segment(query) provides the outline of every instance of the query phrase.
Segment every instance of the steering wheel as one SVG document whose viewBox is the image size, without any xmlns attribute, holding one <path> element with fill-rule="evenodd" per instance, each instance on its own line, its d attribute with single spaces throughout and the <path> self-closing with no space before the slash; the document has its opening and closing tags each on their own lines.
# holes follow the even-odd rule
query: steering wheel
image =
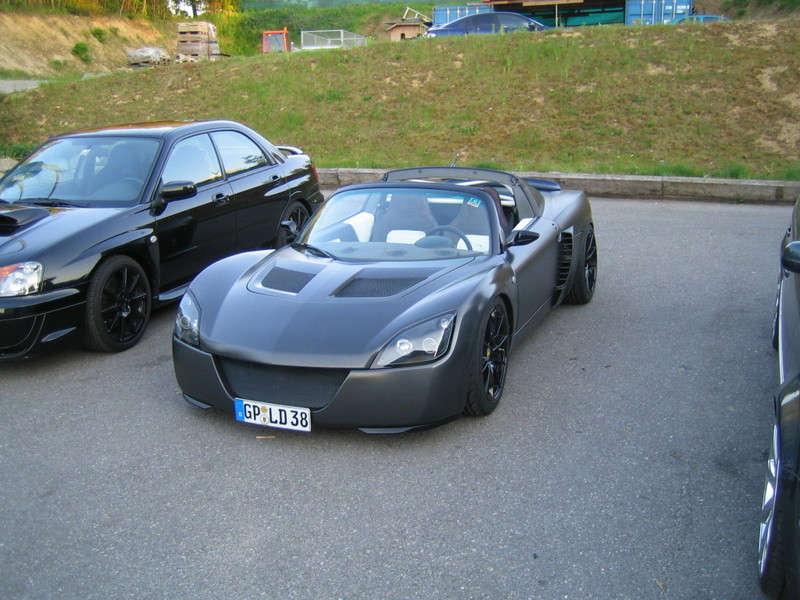
<svg viewBox="0 0 800 600">
<path fill-rule="evenodd" d="M 434 234 L 440 232 L 450 232 L 456 235 L 464 242 L 466 247 L 468 251 L 473 251 L 472 245 L 470 241 L 464 233 L 456 228 L 451 226 L 438 226 L 426 232 L 426 237 Z"/>
</svg>

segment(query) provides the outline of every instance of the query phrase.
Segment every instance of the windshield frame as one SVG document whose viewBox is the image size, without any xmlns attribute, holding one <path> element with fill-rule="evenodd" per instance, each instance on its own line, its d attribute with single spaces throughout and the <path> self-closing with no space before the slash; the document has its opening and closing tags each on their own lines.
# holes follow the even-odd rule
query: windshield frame
<svg viewBox="0 0 800 600">
<path fill-rule="evenodd" d="M 292 246 L 299 251 L 311 250 L 315 255 L 326 254 L 334 260 L 363 263 L 408 261 L 421 262 L 459 258 L 480 258 L 499 253 L 502 247 L 499 221 L 491 197 L 479 188 L 440 183 L 420 182 L 358 184 L 337 190 L 312 217 L 297 237 Z M 396 215 L 386 219 L 392 201 L 410 203 L 406 207 L 427 205 L 417 225 L 405 225 L 390 229 L 396 223 L 403 223 Z M 463 215 L 471 212 L 473 218 L 471 231 L 454 231 L 451 222 L 466 227 Z M 389 227 L 384 236 L 382 227 Z"/>
</svg>

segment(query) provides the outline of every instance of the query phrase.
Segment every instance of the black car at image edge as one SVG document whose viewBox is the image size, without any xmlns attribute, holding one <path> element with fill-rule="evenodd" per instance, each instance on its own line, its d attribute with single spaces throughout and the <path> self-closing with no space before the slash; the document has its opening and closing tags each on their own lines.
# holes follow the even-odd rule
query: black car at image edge
<svg viewBox="0 0 800 600">
<path fill-rule="evenodd" d="M 247 127 L 231 121 L 141 123 L 69 132 L 49 139 L 0 179 L 0 360 L 24 357 L 70 342 L 81 342 L 90 349 L 112 352 L 128 349 L 140 341 L 154 305 L 179 299 L 195 275 L 212 262 L 237 252 L 280 246 L 286 243 L 284 221 L 293 221 L 300 227 L 324 200 L 311 159 L 295 147 L 274 145 Z"/>
<path fill-rule="evenodd" d="M 788 600 L 800 598 L 800 276 L 800 241 L 797 236 L 800 229 L 800 199 L 795 206 L 792 221 L 783 238 L 781 245 L 778 290 L 773 328 L 773 345 L 778 351 L 780 384 L 774 398 L 774 419 L 769 448 L 758 539 L 758 571 L 760 587 L 769 598 Z"/>
</svg>

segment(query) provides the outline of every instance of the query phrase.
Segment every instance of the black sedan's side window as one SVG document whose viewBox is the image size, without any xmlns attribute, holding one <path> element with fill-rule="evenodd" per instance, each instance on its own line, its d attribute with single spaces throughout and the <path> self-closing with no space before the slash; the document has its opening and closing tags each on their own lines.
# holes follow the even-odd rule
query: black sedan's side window
<svg viewBox="0 0 800 600">
<path fill-rule="evenodd" d="M 222 175 L 220 165 L 210 139 L 205 133 L 182 140 L 175 145 L 170 154 L 162 175 L 162 179 L 164 183 L 180 181 L 191 181 L 198 186 L 221 179 Z"/>
<path fill-rule="evenodd" d="M 211 133 L 214 143 L 219 151 L 226 174 L 230 176 L 271 164 L 271 162 L 258 145 L 246 136 L 234 131 L 217 131 Z"/>
</svg>

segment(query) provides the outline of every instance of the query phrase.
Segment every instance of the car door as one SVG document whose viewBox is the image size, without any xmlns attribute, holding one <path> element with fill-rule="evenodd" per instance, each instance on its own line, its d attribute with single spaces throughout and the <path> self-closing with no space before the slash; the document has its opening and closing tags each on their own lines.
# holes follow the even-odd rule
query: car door
<svg viewBox="0 0 800 600">
<path fill-rule="evenodd" d="M 781 265 L 781 279 L 779 304 L 781 313 L 779 323 L 781 330 L 780 367 L 782 382 L 796 376 L 800 371 L 800 276 Z M 794 243 L 798 242 L 798 231 L 800 231 L 800 198 L 794 206 L 792 226 L 787 233 L 784 239 L 784 244 Z M 783 255 L 787 252 L 784 248 Z"/>
<path fill-rule="evenodd" d="M 518 295 L 518 320 L 519 328 L 535 323 L 538 318 L 547 314 L 556 285 L 559 254 L 559 230 L 555 223 L 542 217 L 525 218 L 516 226 L 514 231 L 525 230 L 539 235 L 538 239 L 527 244 L 508 247 L 506 251 L 507 259 L 514 271 L 517 281 Z M 515 236 L 513 231 L 510 237 Z"/>
<path fill-rule="evenodd" d="M 290 196 L 290 189 L 286 182 L 282 166 L 251 139 L 241 132 L 226 130 L 212 132 L 211 136 L 219 153 L 226 176 L 232 188 L 232 203 L 236 213 L 237 249 L 242 251 L 273 246 L 280 221 Z"/>
<path fill-rule="evenodd" d="M 231 186 L 224 180 L 218 158 L 208 134 L 200 134 L 178 141 L 171 150 L 162 170 L 161 179 L 163 184 L 189 181 L 195 184 L 198 192 L 192 197 L 169 201 L 156 219 L 161 269 L 161 291 L 170 290 L 188 283 L 198 272 L 211 263 L 236 251 L 236 225 Z"/>
</svg>

